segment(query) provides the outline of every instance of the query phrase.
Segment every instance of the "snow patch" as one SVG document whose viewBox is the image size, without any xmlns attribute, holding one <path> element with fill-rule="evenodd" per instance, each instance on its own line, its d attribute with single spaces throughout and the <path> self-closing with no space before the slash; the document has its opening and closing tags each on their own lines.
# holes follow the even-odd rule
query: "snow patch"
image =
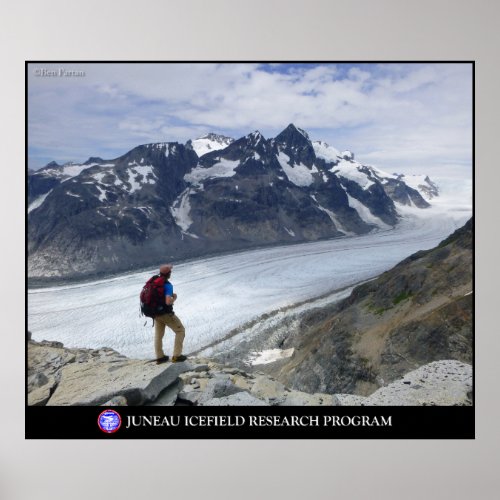
<svg viewBox="0 0 500 500">
<path fill-rule="evenodd" d="M 97 181 L 104 184 L 107 184 L 103 182 L 103 178 L 108 174 L 106 173 L 101 172 L 94 174 L 92 177 L 97 180 Z"/>
<path fill-rule="evenodd" d="M 315 196 L 311 194 L 311 198 L 314 200 L 317 205 L 317 207 L 328 215 L 334 224 L 337 229 L 345 234 L 345 235 L 350 236 L 355 236 L 355 233 L 354 233 L 350 231 L 346 230 L 334 212 L 320 205 Z"/>
<path fill-rule="evenodd" d="M 193 221 L 190 216 L 190 208 L 189 196 L 193 193 L 192 189 L 188 188 L 175 200 L 170 209 L 170 211 L 176 223 L 181 229 L 183 232 L 187 232 Z"/>
<path fill-rule="evenodd" d="M 215 134 L 209 134 L 199 138 L 192 141 L 192 147 L 196 154 L 200 157 L 207 153 L 214 151 L 223 149 L 230 145 L 233 141 L 233 139 L 227 137 L 214 135 Z"/>
<path fill-rule="evenodd" d="M 51 190 L 44 194 L 38 197 L 29 205 L 28 209 L 28 213 L 41 206 L 47 197 L 52 191 L 52 188 Z"/>
<path fill-rule="evenodd" d="M 302 164 L 295 165 L 293 166 L 289 164 L 290 158 L 289 156 L 282 152 L 279 152 L 277 158 L 283 170 L 290 181 L 297 186 L 301 187 L 310 186 L 314 181 L 313 173 L 318 173 L 317 168 L 313 165 L 312 169 L 310 169 L 306 166 Z"/>
<path fill-rule="evenodd" d="M 428 201 L 432 200 L 439 195 L 439 190 L 437 186 L 425 175 L 402 175 L 399 179 L 411 188 L 415 189 L 422 197 Z"/>
<path fill-rule="evenodd" d="M 150 216 L 152 212 L 152 208 L 148 206 L 137 206 L 136 209 L 139 210 L 145 214 L 145 215 Z"/>
<path fill-rule="evenodd" d="M 339 151 L 333 147 L 329 146 L 326 142 L 320 141 L 316 141 L 312 143 L 316 156 L 317 157 L 326 161 L 327 162 L 337 162 L 341 155 Z"/>
<path fill-rule="evenodd" d="M 368 176 L 365 172 L 361 171 L 361 164 L 357 163 L 346 160 L 339 160 L 341 161 L 330 170 L 335 174 L 339 175 L 358 184 L 365 190 L 374 184 L 375 184 Z"/>
<path fill-rule="evenodd" d="M 131 185 L 129 192 L 133 193 L 141 189 L 144 184 L 156 184 L 156 177 L 152 165 L 148 165 L 146 166 L 137 166 L 133 168 L 127 169 L 128 181 Z M 142 179 L 138 182 L 137 178 L 142 175 Z"/>
<path fill-rule="evenodd" d="M 95 185 L 99 192 L 98 197 L 100 202 L 102 202 L 106 201 L 106 199 L 107 191 L 102 189 L 99 185 L 95 184 Z"/>
<path fill-rule="evenodd" d="M 294 348 L 290 348 L 285 350 L 277 349 L 272 349 L 255 352 L 252 352 L 249 357 L 249 363 L 252 365 L 258 365 L 267 364 L 283 359 L 288 358 L 292 356 L 294 352 Z"/>
<path fill-rule="evenodd" d="M 239 160 L 230 161 L 232 160 L 221 159 L 219 162 L 208 168 L 198 166 L 189 173 L 184 176 L 184 181 L 200 186 L 204 180 L 211 178 L 218 178 L 231 177 L 236 174 L 235 170 L 240 164 Z"/>
<path fill-rule="evenodd" d="M 386 229 L 391 229 L 392 227 L 385 223 L 379 218 L 373 215 L 369 209 L 357 199 L 351 196 L 346 192 L 348 198 L 348 202 L 350 207 L 355 209 L 362 220 L 368 224 L 375 225 L 381 228 Z"/>
</svg>

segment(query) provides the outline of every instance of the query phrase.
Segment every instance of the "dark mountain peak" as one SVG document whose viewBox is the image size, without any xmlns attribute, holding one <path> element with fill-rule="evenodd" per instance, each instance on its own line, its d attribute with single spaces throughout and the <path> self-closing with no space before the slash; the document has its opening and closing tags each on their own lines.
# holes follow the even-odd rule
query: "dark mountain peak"
<svg viewBox="0 0 500 500">
<path fill-rule="evenodd" d="M 255 131 L 249 134 L 248 135 L 247 137 L 256 141 L 261 141 L 259 140 L 264 139 L 263 135 L 257 130 L 255 130 Z"/>
<path fill-rule="evenodd" d="M 221 143 L 230 143 L 234 141 L 234 139 L 224 135 L 211 132 L 208 133 L 198 138 L 199 139 L 206 139 L 217 142 Z"/>
<path fill-rule="evenodd" d="M 42 168 L 57 168 L 61 166 L 55 161 L 51 161 L 44 167 Z"/>
<path fill-rule="evenodd" d="M 273 143 L 279 152 L 283 152 L 290 157 L 290 164 L 298 164 L 302 163 L 310 168 L 316 159 L 315 151 L 307 133 L 293 124 L 290 124 L 274 139 Z"/>
<path fill-rule="evenodd" d="M 98 157 L 89 157 L 89 158 L 84 164 L 84 165 L 88 165 L 94 163 L 99 163 L 97 164 L 104 162 L 104 161 L 102 158 Z"/>
<path fill-rule="evenodd" d="M 247 141 L 249 143 L 255 147 L 256 147 L 262 143 L 266 143 L 267 142 L 263 135 L 257 130 L 247 135 L 245 138 Z"/>
<path fill-rule="evenodd" d="M 164 157 L 162 156 L 168 157 L 176 154 L 188 148 L 184 145 L 177 142 L 158 142 L 156 143 L 150 143 L 137 146 L 120 157 L 119 159 L 133 157 L 133 159 L 138 156 L 141 158 L 155 158 L 159 156 Z"/>
<path fill-rule="evenodd" d="M 250 157 L 256 158 L 256 152 L 258 157 L 267 156 L 271 151 L 269 143 L 258 130 L 231 142 L 226 148 L 220 151 L 220 152 L 224 158 L 234 160 L 238 159 L 242 161 Z"/>
<path fill-rule="evenodd" d="M 275 141 L 278 143 L 285 143 L 291 145 L 311 145 L 308 134 L 303 130 L 297 127 L 291 122 L 277 137 L 276 135 Z"/>
</svg>

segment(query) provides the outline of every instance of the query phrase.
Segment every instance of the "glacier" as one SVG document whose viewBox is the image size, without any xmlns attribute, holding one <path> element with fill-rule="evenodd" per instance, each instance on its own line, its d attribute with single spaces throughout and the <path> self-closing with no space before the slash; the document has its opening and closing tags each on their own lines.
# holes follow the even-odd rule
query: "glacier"
<svg viewBox="0 0 500 500">
<path fill-rule="evenodd" d="M 171 280 L 178 295 L 175 311 L 186 327 L 184 353 L 198 351 L 209 345 L 222 340 L 232 331 L 269 313 L 329 294 L 360 282 L 375 277 L 416 251 L 432 248 L 468 220 L 472 212 L 472 182 L 465 184 L 465 189 L 457 190 L 453 183 L 447 198 L 445 189 L 428 210 L 422 210 L 411 207 L 397 206 L 402 218 L 394 229 L 381 230 L 362 236 L 345 237 L 325 241 L 259 249 L 179 263 L 175 262 Z M 129 357 L 145 359 L 154 357 L 152 320 L 139 315 L 139 293 L 146 280 L 158 270 L 152 269 L 96 281 L 28 290 L 28 327 L 34 340 L 50 340 L 63 342 L 65 346 L 91 348 L 110 347 Z M 172 353 L 174 335 L 167 331 L 164 340 L 165 352 Z"/>
</svg>

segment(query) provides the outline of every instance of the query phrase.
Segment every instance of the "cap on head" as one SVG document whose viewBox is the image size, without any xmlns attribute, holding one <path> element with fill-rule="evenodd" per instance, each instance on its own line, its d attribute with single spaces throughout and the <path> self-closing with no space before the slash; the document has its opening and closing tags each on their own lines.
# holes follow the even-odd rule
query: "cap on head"
<svg viewBox="0 0 500 500">
<path fill-rule="evenodd" d="M 171 264 L 165 264 L 161 266 L 160 265 L 159 273 L 163 275 L 168 275 L 171 271 L 173 267 Z"/>
</svg>

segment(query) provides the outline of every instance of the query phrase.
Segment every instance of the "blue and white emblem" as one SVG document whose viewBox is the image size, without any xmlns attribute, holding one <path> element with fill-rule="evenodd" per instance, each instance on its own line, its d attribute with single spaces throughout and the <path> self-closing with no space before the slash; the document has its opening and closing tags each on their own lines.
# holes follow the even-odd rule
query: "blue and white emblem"
<svg viewBox="0 0 500 500">
<path fill-rule="evenodd" d="M 120 428 L 121 424 L 121 417 L 116 411 L 108 409 L 104 411 L 99 415 L 98 420 L 98 425 L 101 430 L 106 433 L 114 433 Z"/>
</svg>

